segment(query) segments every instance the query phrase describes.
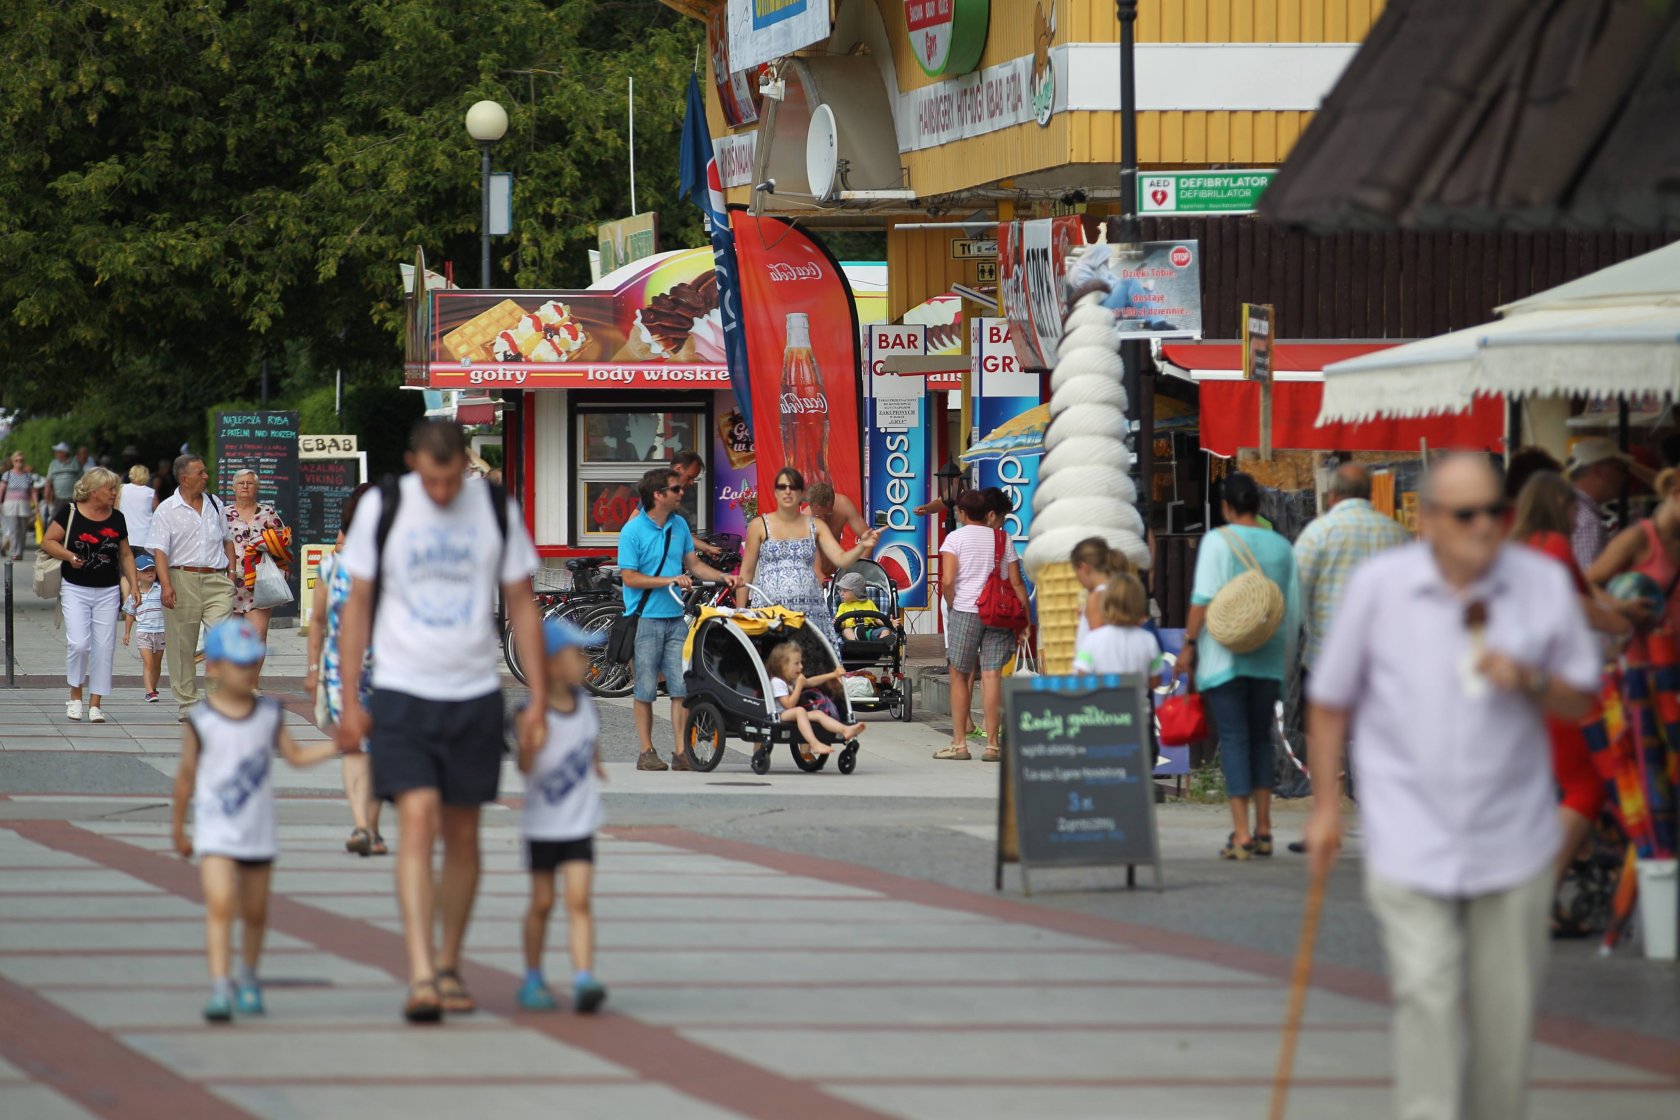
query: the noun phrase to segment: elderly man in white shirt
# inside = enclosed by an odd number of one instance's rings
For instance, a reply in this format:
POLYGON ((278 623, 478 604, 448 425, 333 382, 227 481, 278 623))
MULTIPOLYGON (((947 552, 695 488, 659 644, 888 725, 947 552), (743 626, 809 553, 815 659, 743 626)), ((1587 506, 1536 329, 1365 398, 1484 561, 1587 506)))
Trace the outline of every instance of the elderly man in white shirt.
MULTIPOLYGON (((1446 459, 1432 470, 1422 500, 1423 542, 1373 557, 1354 575, 1312 675, 1309 691, 1312 773, 1338 776, 1351 722, 1360 770, 1368 900, 1382 927, 1394 998, 1397 1114, 1403 1120, 1517 1120, 1524 1115, 1532 1025, 1548 950, 1547 922, 1559 839, 1545 716, 1578 719, 1590 712, 1602 661, 1564 568, 1549 558, 1503 542, 1502 488, 1485 458, 1465 456, 1446 459)), ((1339 848, 1340 792, 1333 779, 1318 794, 1306 836, 1315 874, 1327 871, 1339 848)))
POLYGON ((199 633, 230 616, 233 600, 233 580, 239 575, 222 502, 206 492, 210 476, 201 457, 185 453, 175 460, 174 470, 179 490, 156 508, 149 527, 151 551, 162 590, 171 691, 177 703, 180 720, 198 699, 196 656, 199 633))

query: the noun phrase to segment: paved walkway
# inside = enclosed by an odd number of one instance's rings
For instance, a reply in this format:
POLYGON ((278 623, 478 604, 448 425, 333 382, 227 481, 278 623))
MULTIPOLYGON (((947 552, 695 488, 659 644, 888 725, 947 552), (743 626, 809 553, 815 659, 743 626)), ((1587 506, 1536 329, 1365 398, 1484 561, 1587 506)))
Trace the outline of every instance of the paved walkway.
MULTIPOLYGON (((345 856, 342 827, 289 823, 286 803, 267 966, 269 1017, 213 1029, 197 1018, 205 987, 195 868, 171 855, 163 822, 0 821, 0 1116, 62 1118, 437 1117, 789 1118, 1237 1118, 1263 1115, 1282 1011, 1287 961, 1081 914, 1056 911, 674 829, 619 829, 600 845, 600 974, 613 990, 605 1016, 516 1014, 518 922, 525 893, 514 830, 498 823, 486 831, 487 871, 466 972, 485 1010, 439 1028, 407 1028, 397 1020, 403 959, 386 861, 345 856)), ((1379 981, 1366 974, 1324 969, 1309 1005, 1291 1117, 1385 1115, 1389 1043, 1379 981)), ((1671 1118, 1680 1102, 1673 1047, 1599 1028, 1587 1034, 1551 1021, 1536 1060, 1535 1118, 1671 1118)), ((561 954, 552 953, 550 975, 566 974, 561 954)))

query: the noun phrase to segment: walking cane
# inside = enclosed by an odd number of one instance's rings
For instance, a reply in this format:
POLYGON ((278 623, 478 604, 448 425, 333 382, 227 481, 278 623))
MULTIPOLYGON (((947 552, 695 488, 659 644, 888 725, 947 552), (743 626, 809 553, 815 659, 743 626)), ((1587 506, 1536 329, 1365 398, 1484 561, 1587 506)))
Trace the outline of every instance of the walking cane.
POLYGON ((1322 869, 1314 871, 1311 878, 1300 938, 1294 964, 1289 1003, 1277 1069, 1274 1078, 1269 1120, 1284 1120, 1297 1042, 1307 994, 1313 956, 1330 866, 1327 862, 1322 869))

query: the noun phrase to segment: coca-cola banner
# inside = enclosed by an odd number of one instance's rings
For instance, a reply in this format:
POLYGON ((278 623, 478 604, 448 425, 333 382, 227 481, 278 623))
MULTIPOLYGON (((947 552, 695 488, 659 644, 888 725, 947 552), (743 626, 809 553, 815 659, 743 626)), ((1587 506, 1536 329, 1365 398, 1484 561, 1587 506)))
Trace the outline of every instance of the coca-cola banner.
POLYGON ((777 217, 752 217, 741 207, 729 208, 738 261, 751 384, 753 433, 761 494, 773 494, 774 475, 785 465, 799 469, 808 486, 829 480, 837 491, 863 506, 859 330, 850 287, 841 268, 825 246, 796 225, 777 217))
POLYGON ((1077 216, 1001 223, 998 228, 998 291, 1001 311, 1011 325, 1014 344, 1024 369, 1047 370, 1052 369, 1061 335, 1061 324, 1067 308, 1066 259, 1076 246, 1083 244, 1083 228, 1077 216))

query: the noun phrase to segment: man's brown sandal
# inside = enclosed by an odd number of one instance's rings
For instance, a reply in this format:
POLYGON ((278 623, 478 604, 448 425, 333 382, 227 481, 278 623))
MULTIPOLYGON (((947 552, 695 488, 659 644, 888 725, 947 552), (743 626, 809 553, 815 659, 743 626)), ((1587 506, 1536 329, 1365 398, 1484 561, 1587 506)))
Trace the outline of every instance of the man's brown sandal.
POLYGON ((466 989, 457 971, 453 969, 439 970, 436 975, 436 989, 439 995, 443 1012, 450 1014, 468 1014, 476 1011, 476 1004, 466 989))

